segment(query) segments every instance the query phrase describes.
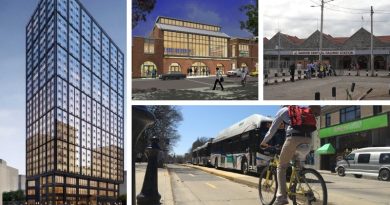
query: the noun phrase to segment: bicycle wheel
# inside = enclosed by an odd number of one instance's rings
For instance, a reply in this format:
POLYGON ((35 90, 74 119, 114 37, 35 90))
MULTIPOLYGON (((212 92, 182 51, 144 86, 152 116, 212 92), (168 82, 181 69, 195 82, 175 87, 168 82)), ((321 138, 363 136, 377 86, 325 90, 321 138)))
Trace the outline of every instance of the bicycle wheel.
POLYGON ((268 166, 263 169, 260 175, 258 187, 259 195, 261 201, 263 205, 272 205, 276 198, 276 194, 278 186, 277 182, 276 171, 274 167, 270 167, 268 166))
POLYGON ((321 175, 316 170, 308 168, 309 169, 305 169, 301 170, 298 176, 299 178, 299 182, 295 178, 295 183, 292 185, 291 196, 294 205, 302 204, 319 205, 327 205, 327 190, 325 182, 321 175))

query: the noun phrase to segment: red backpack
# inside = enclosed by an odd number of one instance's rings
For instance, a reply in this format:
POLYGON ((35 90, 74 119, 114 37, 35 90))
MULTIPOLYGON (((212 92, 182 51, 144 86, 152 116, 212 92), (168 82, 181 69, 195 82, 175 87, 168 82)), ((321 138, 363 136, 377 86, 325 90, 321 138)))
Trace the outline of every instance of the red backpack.
POLYGON ((304 133, 310 133, 316 130, 316 120, 314 115, 311 109, 308 107, 292 106, 288 106, 288 112, 290 119, 290 126, 294 129, 304 133))

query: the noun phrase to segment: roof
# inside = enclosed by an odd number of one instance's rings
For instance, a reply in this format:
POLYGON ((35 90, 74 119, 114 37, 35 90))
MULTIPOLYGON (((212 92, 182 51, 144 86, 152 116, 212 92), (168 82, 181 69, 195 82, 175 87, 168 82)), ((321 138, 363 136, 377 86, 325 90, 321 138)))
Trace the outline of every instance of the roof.
POLYGON ((221 28, 220 27, 220 26, 212 24, 204 23, 202 23, 194 21, 180 19, 171 17, 163 16, 158 16, 155 22, 156 24, 160 18, 162 18, 174 20, 180 21, 193 23, 205 25, 217 27, 221 28))
POLYGON ((221 37, 230 38, 230 36, 222 32, 218 32, 205 30, 198 29, 186 27, 177 26, 164 24, 158 23, 156 23, 157 28, 162 29, 160 30, 175 31, 189 33, 199 34, 212 36, 221 37))
POLYGON ((252 129, 260 128, 261 122, 265 121, 269 121, 272 122, 272 118, 257 114, 254 114, 240 121, 225 129, 221 131, 213 141, 213 143, 227 139, 231 137, 239 135, 244 133, 252 129))
POLYGON ((291 42, 294 44, 298 44, 296 45, 302 44, 305 40, 306 39, 301 39, 295 36, 291 36, 286 34, 281 34, 283 35, 291 42))
POLYGON ((381 41, 385 43, 390 43, 390 36, 377 36, 377 38, 381 41))

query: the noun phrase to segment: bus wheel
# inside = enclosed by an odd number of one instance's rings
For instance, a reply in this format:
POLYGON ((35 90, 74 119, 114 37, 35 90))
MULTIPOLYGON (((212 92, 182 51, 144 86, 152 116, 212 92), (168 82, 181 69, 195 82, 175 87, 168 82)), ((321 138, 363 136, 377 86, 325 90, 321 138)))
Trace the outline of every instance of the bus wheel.
POLYGON ((248 164, 246 159, 243 159, 241 165, 241 170, 242 174, 246 174, 244 175, 248 174, 248 164))
POLYGON ((215 159, 214 168, 217 169, 218 169, 218 159, 217 158, 215 159))

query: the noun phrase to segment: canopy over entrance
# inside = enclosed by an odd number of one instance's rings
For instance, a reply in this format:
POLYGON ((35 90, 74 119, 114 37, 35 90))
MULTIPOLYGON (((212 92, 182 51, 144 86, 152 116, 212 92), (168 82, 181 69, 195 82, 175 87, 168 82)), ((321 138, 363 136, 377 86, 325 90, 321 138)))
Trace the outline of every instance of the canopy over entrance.
POLYGON ((329 143, 324 145, 323 146, 316 150, 316 154, 322 155, 335 154, 336 152, 335 148, 332 146, 333 145, 329 143))

